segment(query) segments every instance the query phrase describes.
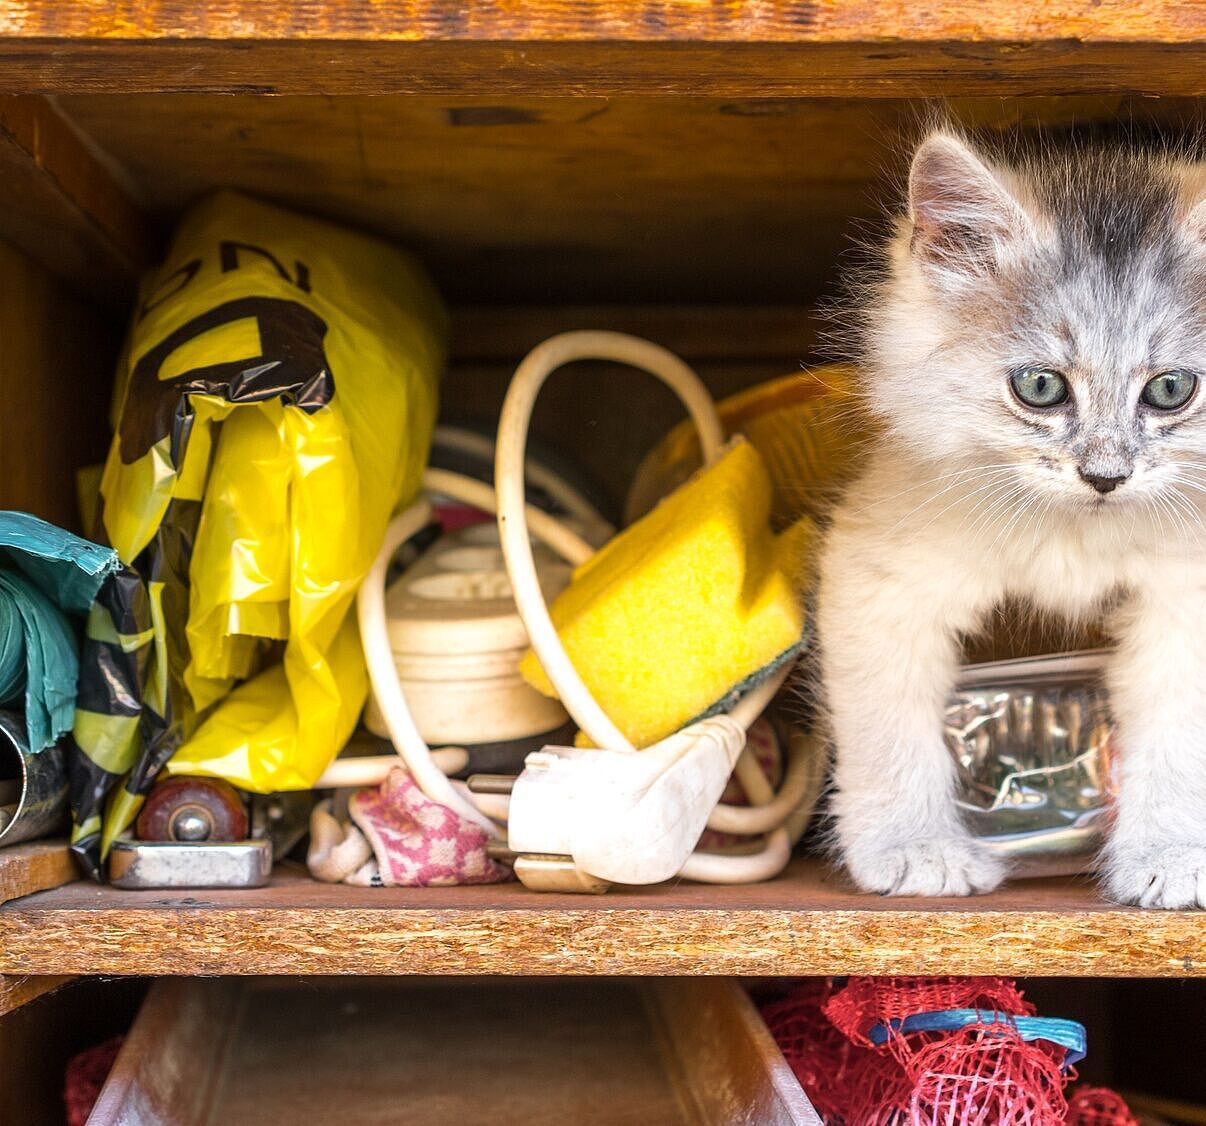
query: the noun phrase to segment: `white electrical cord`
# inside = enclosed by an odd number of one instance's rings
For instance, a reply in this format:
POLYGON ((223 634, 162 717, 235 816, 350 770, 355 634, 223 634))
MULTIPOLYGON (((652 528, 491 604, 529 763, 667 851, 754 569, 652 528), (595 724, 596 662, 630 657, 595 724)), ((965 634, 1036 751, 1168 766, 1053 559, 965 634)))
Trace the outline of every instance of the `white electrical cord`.
MULTIPOLYGON (((808 778, 806 754, 789 750, 786 773, 778 794, 771 803, 746 806, 717 805, 708 819, 708 827, 716 831, 749 836, 764 833, 782 823, 806 793, 808 778)), ((425 487, 489 512, 495 510, 495 495, 490 486, 449 471, 428 469, 423 477, 425 487)), ((527 516, 534 533, 576 567, 591 556, 591 547, 542 511, 528 505, 527 516)), ((386 772, 382 756, 335 760, 315 786, 319 788, 377 784, 386 772)), ((781 670, 743 696, 731 714, 734 720, 747 728, 764 711, 782 684, 788 670, 781 670)), ((445 776, 464 768, 467 755, 460 747, 426 751, 445 776)), ((451 784, 464 796, 494 820, 505 820, 505 799, 491 801, 487 809, 483 794, 469 796, 463 785, 451 784)), ((736 773, 750 799, 751 755, 747 751, 738 761, 736 773)), ((361 617, 362 638, 381 627, 361 617)), ((399 728, 395 744, 414 743, 405 728, 399 728)), ((414 518, 405 512, 395 522, 405 521, 402 532, 413 525, 414 518)), ((387 679, 394 665, 380 669, 382 677, 387 679)), ((389 534, 387 543, 397 538, 389 534)))
MULTIPOLYGON (((592 546, 549 515, 525 503, 523 476, 527 428, 538 389, 553 370, 574 359, 605 359, 629 364, 653 373, 678 393, 698 427, 705 463, 713 462, 722 450, 723 432, 710 397, 695 373, 673 354, 647 341, 617 333, 579 331, 552 338, 529 353, 515 374, 501 417, 496 462, 496 492, 480 481, 443 470, 427 469, 423 484, 429 489, 498 514, 502 549, 518 609, 538 656, 566 709, 596 745, 630 751, 634 749, 598 706, 570 662, 548 614, 531 551, 528 529, 577 567, 592 555, 592 546)), ((422 500, 394 519, 358 596, 358 619, 373 690, 395 747, 422 791, 500 838, 507 807, 505 796, 469 794, 462 783, 451 782, 436 759, 418 731, 401 690, 389 640, 384 605, 386 572, 397 549, 430 521, 430 504, 422 500)), ((710 883, 747 883, 770 878, 782 870, 790 857, 791 841, 784 823, 807 792, 807 764, 799 749, 790 749, 783 784, 777 796, 749 748, 738 759, 736 773, 752 805, 745 807, 717 805, 707 820, 709 828, 742 835, 769 834, 762 852, 742 857, 694 853, 681 868, 682 877, 710 883)), ((730 716, 746 728, 762 713, 789 673, 785 667, 745 695, 730 716)))
POLYGON ((431 518, 431 508, 428 500, 422 499, 390 522, 382 545, 360 589, 357 600, 357 610, 362 644, 373 692, 395 747, 422 792, 432 799, 451 808, 495 837, 502 836, 500 829, 470 801, 463 797, 437 765, 416 726, 400 685, 388 632, 385 608, 385 588, 388 569, 394 555, 401 546, 425 527, 431 518))
MULTIPOLYGON (((537 395, 550 374, 571 360, 605 360, 627 364, 651 373, 677 393, 697 428, 705 465, 714 462, 723 450, 723 429, 711 397, 695 372, 673 353, 646 340, 624 334, 583 330, 554 336, 533 349, 520 364, 509 387, 500 415, 495 470, 500 542, 517 607, 539 661, 567 711, 596 746, 616 750, 635 750, 598 704, 566 654, 541 593, 525 517, 523 470, 527 435, 537 395)), ((745 749, 738 764, 751 807, 718 807, 711 815, 726 825, 753 824, 755 834, 782 823, 803 795, 804 777, 799 769, 792 774, 793 787, 778 800, 751 751, 745 749)), ((708 882, 737 883, 767 879, 781 871, 789 859, 791 845, 786 828, 775 828, 761 853, 740 857, 694 854, 682 871, 683 876, 708 882)), ((786 667, 741 700, 731 717, 748 728, 769 702, 789 673, 786 667)))
MULTIPOLYGON (((388 755, 365 755, 335 759, 313 785, 312 789, 354 788, 379 785, 392 768, 397 766, 399 755, 395 753, 388 755)), ((434 765, 446 776, 464 770, 469 761, 468 751, 458 747, 443 747, 429 750, 434 765)))
MULTIPOLYGON (((385 584, 390 563, 398 549, 427 525, 432 515, 429 501, 422 499, 391 520, 380 549, 359 591, 357 602, 358 623, 372 690, 395 748, 423 793, 481 826, 494 837, 504 836, 502 830, 465 790, 446 776, 464 767, 455 755, 432 752, 418 730, 400 685, 389 637, 385 604, 385 584)), ((594 552, 587 542, 537 508, 525 505, 525 516, 535 532, 574 565, 586 561, 594 552)), ((427 469, 423 478, 425 487, 489 511, 494 509, 494 491, 487 484, 442 470, 427 469)), ((373 769, 352 759, 332 764, 319 782, 332 786, 380 783, 382 773, 369 781, 373 769)))
MULTIPOLYGON (((458 811, 497 838, 505 836, 499 822, 506 819, 506 796, 473 794, 446 776, 463 766, 462 752, 431 751, 417 729, 400 685, 390 643, 384 603, 386 575, 395 552, 431 520, 430 504, 424 499, 394 518, 358 596, 358 621, 371 683, 393 744, 422 791, 429 797, 458 811)), ((761 833, 782 821, 803 795, 805 787, 795 783, 807 774, 789 765, 780 794, 776 796, 748 749, 738 760, 738 775, 753 805, 748 807, 718 805, 709 816, 709 828, 748 836, 761 833)), ((761 853, 737 857, 695 854, 681 872, 684 877, 712 883, 754 882, 776 875, 787 861, 791 846, 785 830, 775 830, 761 853)), ((443 494, 475 505, 488 499, 480 495, 481 482, 444 471, 426 471, 424 482, 443 494)), ((374 766, 385 774, 376 759, 336 761, 320 781, 326 785, 368 785, 381 780, 370 776, 374 766)), ((765 709, 787 674, 784 669, 744 696, 731 715, 746 727, 765 709)), ((562 541, 577 555, 586 545, 573 545, 572 533, 559 529, 571 538, 562 541)), ((531 525, 539 535, 540 519, 531 525)))
MULTIPOLYGON (((587 529, 587 537, 596 547, 601 546, 615 535, 616 530, 580 492, 565 482, 540 461, 533 458, 525 460, 524 471, 526 480, 543 491, 567 513, 587 529)), ((492 464, 495 456, 495 439, 471 430, 449 425, 438 425, 434 430, 433 444, 476 457, 486 464, 492 464)), ((490 513, 495 512, 491 502, 490 513)))
POLYGON ((542 666, 564 707, 597 747, 628 751, 635 749, 597 703, 574 668, 559 639, 541 591, 524 516, 525 497, 523 471, 527 434, 537 395, 550 373, 569 362, 586 359, 616 361, 652 373, 677 393, 698 428, 705 464, 714 461, 723 447, 724 435, 713 401, 696 373, 674 354, 650 342, 624 334, 599 331, 582 331, 556 335, 534 348, 520 364, 510 384, 500 415, 495 467, 500 542, 518 611, 542 666))
MULTIPOLYGON (((549 514, 531 505, 525 505, 525 517, 535 535, 575 567, 587 561, 594 553, 594 548, 581 537, 549 514)), ((494 515, 497 511, 497 496, 493 487, 478 480, 445 470, 429 468, 423 472, 423 485, 427 490, 440 493, 494 515)))

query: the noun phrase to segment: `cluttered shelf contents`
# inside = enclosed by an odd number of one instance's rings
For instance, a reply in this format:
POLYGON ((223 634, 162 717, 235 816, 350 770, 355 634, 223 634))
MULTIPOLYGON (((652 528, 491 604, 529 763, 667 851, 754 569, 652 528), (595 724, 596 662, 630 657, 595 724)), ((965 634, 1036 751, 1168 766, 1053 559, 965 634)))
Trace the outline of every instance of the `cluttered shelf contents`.
MULTIPOLYGON (((54 702, 54 730, 8 732, 3 746, 15 763, 0 841, 48 831, 65 798, 62 763, 46 810, 35 801, 34 768, 64 761, 71 780, 72 851, 89 876, 129 890, 256 888, 308 837, 308 871, 317 880, 371 888, 493 884, 517 877, 530 892, 592 892, 679 879, 738 886, 780 876, 814 816, 825 778, 827 743, 790 675, 813 641, 806 603, 824 508, 857 464, 865 438, 850 424, 855 372, 838 364, 761 383, 717 404, 691 367, 658 343, 598 328, 552 335, 519 362, 492 427, 436 425, 436 386, 446 353, 447 314, 419 262, 381 240, 224 191, 187 213, 163 265, 146 278, 116 386, 116 432, 105 467, 91 477, 89 524, 111 548, 96 547, 26 516, 10 515, 0 574, 10 589, 45 610, 52 634, 9 596, 10 648, 4 699, 37 719, 54 702), (585 360, 639 369, 673 390, 689 416, 635 466, 622 505, 606 503, 578 468, 553 468, 527 441, 539 391, 556 369, 585 360), (87 618, 78 666, 69 640, 87 618)), ((1022 873, 1084 871, 1108 801, 1109 737, 1091 657, 972 668, 947 712, 947 736, 976 834, 1018 860, 1022 873)))
MULTIPOLYGON (((1014 623, 967 662, 942 717, 966 825, 1013 860, 1016 879, 991 894, 961 900, 859 895, 825 847, 827 745, 809 700, 812 562, 829 503, 862 457, 850 367, 815 364, 813 314, 760 301, 814 302, 829 292, 846 220, 870 214, 871 157, 841 148, 863 115, 895 137, 906 107, 698 104, 663 123, 662 106, 614 106, 587 121, 574 98, 532 107, 234 99, 158 106, 150 117, 117 95, 61 102, 137 188, 147 215, 183 217, 164 263, 145 277, 119 371, 108 466, 81 477, 82 527, 107 546, 100 590, 62 599, 27 539, 0 552, 0 579, 25 598, 49 601, 84 647, 73 721, 66 676, 39 702, 38 631, 25 630, 4 705, 69 718, 61 756, 27 723, 0 724, 0 1012, 75 975, 618 976, 973 975, 1201 977, 1199 913, 1121 908, 1099 896, 1092 857, 1110 817, 1113 740, 1099 638, 1019 641, 1014 623), (701 150, 716 136, 780 142, 720 146, 706 168, 664 145, 683 191, 664 192, 657 161, 640 190, 581 192, 602 136, 622 153, 695 121, 701 150), (839 155, 802 197, 776 163, 791 125, 819 120, 839 155), (380 167, 381 191, 354 160, 339 178, 314 171, 343 161, 314 121, 340 137, 401 138, 408 163, 380 167), (761 152, 736 195, 718 189, 742 147, 761 152), (526 129, 511 165, 482 177, 477 162, 526 129), (531 168, 565 175, 523 215, 531 168), (64 757, 74 775, 69 818, 64 784, 37 780, 64 757), (695 306, 556 305, 619 299, 701 302, 695 306), (485 184, 490 207, 464 208, 465 184, 485 184), (430 171, 456 148, 465 177, 430 171), (512 214, 530 226, 499 239, 512 214), (707 243, 706 261, 674 250, 707 243)), ((631 1027, 603 983, 548 983, 549 1011, 569 1012, 577 984, 604 998, 593 1034, 613 1047, 631 1027)), ((160 1011, 241 993, 243 983, 168 981, 154 987, 160 1011)), ((239 1007, 258 1046, 306 1036, 279 1021, 274 1003, 239 1007)), ((123 1080, 156 1082, 172 1059, 156 1051, 128 1050, 123 1080)), ((56 481, 97 459, 62 436, 47 442, 56 481)), ((305 1067, 308 1043, 288 1056, 321 1098, 336 1098, 343 1076, 305 1067)), ((336 1040, 373 1034, 370 1011, 313 1022, 336 1040)), ((75 527, 65 488, 56 507, 8 503, 75 527)), ((322 985, 293 983, 275 1000, 304 1009, 322 985)), ((662 1114, 657 1091, 630 1089, 635 1115, 662 1114)), ((569 1103, 594 1090, 595 1072, 564 1080, 569 1103)), ((681 1026, 712 1035, 692 998, 681 1026)), ((183 1032, 223 1047, 202 1019, 183 1032)), ((497 1048, 485 1020, 472 1033, 497 1048)), ((475 984, 474 1013, 491 999, 475 984)))
POLYGON ((729 975, 734 976, 841 974, 972 974, 1185 977, 1202 975, 1200 917, 1194 912, 1150 912, 1108 904, 1083 879, 1020 880, 986 897, 949 900, 880 898, 858 894, 832 866, 798 857, 776 881, 719 888, 680 880, 645 888, 614 888, 604 897, 552 893, 535 896, 516 883, 440 888, 366 888, 312 881, 298 864, 278 866, 268 886, 249 890, 131 891, 80 881, 0 906, 0 973, 124 974, 132 967, 152 975, 269 974, 729 975))
MULTIPOLYGON (((472 909, 520 911, 528 921, 606 920, 641 945, 633 911, 652 912, 648 926, 711 972, 837 972, 843 964, 940 971, 946 962, 1013 969, 1036 950, 1059 972, 1193 973, 1192 916, 1167 915, 1136 934, 1138 916, 1099 903, 1088 875, 1110 806, 1111 732, 1098 651, 968 665, 944 712, 944 737, 958 770, 962 814, 976 836, 1011 856, 1021 876, 1083 874, 1084 883, 1026 883, 969 904, 882 902, 850 895, 819 861, 789 859, 822 812, 828 746, 809 702, 812 567, 827 508, 863 455, 853 368, 836 364, 789 372, 813 326, 794 309, 745 314, 757 341, 733 346, 715 311, 513 310, 447 314, 424 265, 444 281, 450 264, 433 250, 426 265, 377 235, 223 190, 185 213, 162 265, 146 276, 117 378, 114 440, 104 470, 83 478, 87 526, 109 545, 99 589, 60 607, 70 629, 86 632, 73 728, 65 748, 72 781, 72 849, 86 874, 114 886, 64 888, 9 905, 3 919, 14 935, 90 912, 105 926, 159 927, 180 912, 203 930, 245 906, 299 931, 312 925, 305 887, 350 927, 378 911, 422 933, 434 911, 463 923, 472 909), (650 336, 708 352, 710 386, 662 344, 617 331, 644 319, 650 336), (622 365, 662 381, 681 402, 649 409, 656 392, 615 393, 622 365), (864 930, 908 922, 915 939, 862 945, 864 930), (745 916, 716 948, 702 939, 706 921, 745 916), (598 907, 561 894, 611 891, 598 907), (313 886, 283 860, 306 861, 313 886), (1072 940, 1081 923, 1102 945, 1072 940), (746 357, 717 379, 735 347, 746 357)), ((0 753, 14 762, 0 814, 23 835, 46 831, 32 821, 32 765, 50 761, 26 735, 0 739, 0 753)), ((42 569, 10 547, 0 559, 0 576, 37 588, 42 569)), ((589 951, 542 952, 566 970, 589 951)), ((56 686, 58 714, 69 715, 67 682, 56 686)), ((430 145, 441 144, 442 117, 430 120, 430 145)), ((632 954, 637 968, 672 954, 632 954)), ((0 819, 0 845, 20 837, 0 819)))
MULTIPOLYGON (((54 731, 8 733, 3 834, 10 844, 54 827, 71 777, 72 851, 88 874, 127 888, 257 886, 310 828, 310 873, 327 881, 418 886, 508 879, 507 860, 531 888, 658 882, 677 873, 709 881, 764 879, 783 869, 821 784, 818 749, 758 718, 801 649, 805 623, 795 586, 812 533, 807 515, 772 526, 773 486, 755 446, 738 438, 725 447, 720 417, 694 371, 660 346, 612 331, 564 334, 531 354, 526 389, 531 399, 551 370, 580 357, 642 366, 677 391, 699 429, 706 470, 618 537, 584 491, 527 456, 523 407, 503 409, 497 498, 480 471, 493 455, 488 435, 445 426, 433 434, 435 381, 444 357, 445 313, 418 264, 385 243, 226 192, 188 214, 165 264, 146 279, 116 391, 116 433, 106 464, 83 490, 102 549, 19 513, 0 564, 5 583, 32 605, 48 604, 45 626, 10 595, 4 701, 36 718, 54 703, 54 731), (356 756, 349 741, 372 681, 367 723, 385 754, 356 756), (523 786, 525 754, 535 769, 556 759, 552 786, 523 786), (60 600, 50 563, 87 572, 60 600), (387 570, 400 548, 410 562, 386 601, 387 570), (699 787, 686 817, 674 805, 682 778, 699 787), (574 749, 570 716, 601 751, 574 749), (595 782, 619 780, 616 800, 602 807, 595 782), (530 556, 525 524, 547 544, 540 564, 530 556), (385 528, 390 509, 409 496, 415 502, 385 528), (749 727, 749 752, 728 784, 749 727), (543 602, 559 593, 556 621, 543 602), (70 639, 86 633, 78 662, 70 639), (314 790, 337 795, 314 807, 314 790)), ((689 455, 653 469, 658 474, 690 472, 689 455)))

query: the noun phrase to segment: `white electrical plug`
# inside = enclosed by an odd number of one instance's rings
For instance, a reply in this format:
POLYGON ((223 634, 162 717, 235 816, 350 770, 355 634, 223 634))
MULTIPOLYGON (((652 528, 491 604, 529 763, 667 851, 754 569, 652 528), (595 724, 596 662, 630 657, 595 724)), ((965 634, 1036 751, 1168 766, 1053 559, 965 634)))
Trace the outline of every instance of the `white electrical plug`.
MULTIPOLYGON (((508 819, 508 847, 520 858, 569 859, 580 874, 609 882, 639 885, 656 883, 676 876, 687 861, 724 790, 745 741, 745 728, 727 716, 717 716, 694 724, 656 744, 637 752, 549 746, 526 757, 524 770, 511 789, 508 819)), ((516 872, 523 878, 523 863, 517 863, 516 872)))

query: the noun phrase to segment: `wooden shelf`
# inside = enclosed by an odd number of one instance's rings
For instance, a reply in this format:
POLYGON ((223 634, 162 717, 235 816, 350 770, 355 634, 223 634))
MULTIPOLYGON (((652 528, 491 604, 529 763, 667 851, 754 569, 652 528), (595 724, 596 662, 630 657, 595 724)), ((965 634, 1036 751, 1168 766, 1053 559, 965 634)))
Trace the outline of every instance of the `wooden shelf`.
POLYGON ((125 312, 139 274, 155 258, 155 245, 143 216, 123 188, 66 119, 45 98, 0 96, 0 208, 3 236, 59 276, 69 279, 74 289, 112 312, 125 312))
POLYGON ((0 88, 17 92, 202 91, 229 93, 461 93, 476 90, 515 94, 718 94, 730 97, 812 95, 886 96, 1128 89, 1154 93, 1199 93, 1204 89, 1202 41, 1206 17, 1193 0, 1072 0, 1052 6, 1043 0, 873 4, 852 0, 709 4, 628 0, 605 4, 502 0, 469 4, 435 0, 395 5, 325 0, 291 3, 237 0, 201 5, 179 0, 112 5, 104 0, 79 0, 71 4, 15 4, 0 12, 4 57, 0 88))
POLYGON ((0 849, 0 903, 66 884, 77 878, 78 873, 64 840, 42 840, 0 849))
POLYGON ((797 860, 783 878, 765 885, 725 888, 686 884, 612 893, 600 898, 532 894, 515 885, 451 889, 360 889, 314 883, 299 869, 283 868, 268 888, 254 891, 126 892, 81 882, 27 897, 0 907, 0 974, 400 974, 763 975, 944 973, 1044 976, 1206 976, 1206 914, 1119 909, 1100 900, 1086 881, 1021 881, 988 898, 944 901, 881 899, 857 895, 832 870, 813 860, 797 860))

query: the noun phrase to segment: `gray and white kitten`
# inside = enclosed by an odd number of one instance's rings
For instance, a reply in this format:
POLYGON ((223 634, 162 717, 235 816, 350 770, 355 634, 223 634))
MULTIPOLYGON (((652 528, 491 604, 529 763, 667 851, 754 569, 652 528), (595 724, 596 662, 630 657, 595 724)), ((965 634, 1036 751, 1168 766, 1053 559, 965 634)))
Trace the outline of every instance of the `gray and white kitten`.
POLYGON ((824 686, 837 749, 835 806, 838 842, 853 878, 865 890, 898 895, 962 895, 987 891, 1002 881, 1004 865, 964 829, 954 805, 952 760, 942 740, 941 708, 955 678, 960 642, 1007 598, 1073 621, 1104 619, 1119 643, 1109 679, 1120 749, 1118 810, 1104 857, 1104 888, 1119 901, 1166 908, 1206 907, 1206 343, 1206 166, 1122 149, 1048 154, 1011 166, 988 160, 961 137, 942 129, 923 141, 910 168, 908 212, 890 244, 887 278, 867 308, 865 401, 883 429, 867 465, 837 511, 823 554, 818 612, 824 686))

